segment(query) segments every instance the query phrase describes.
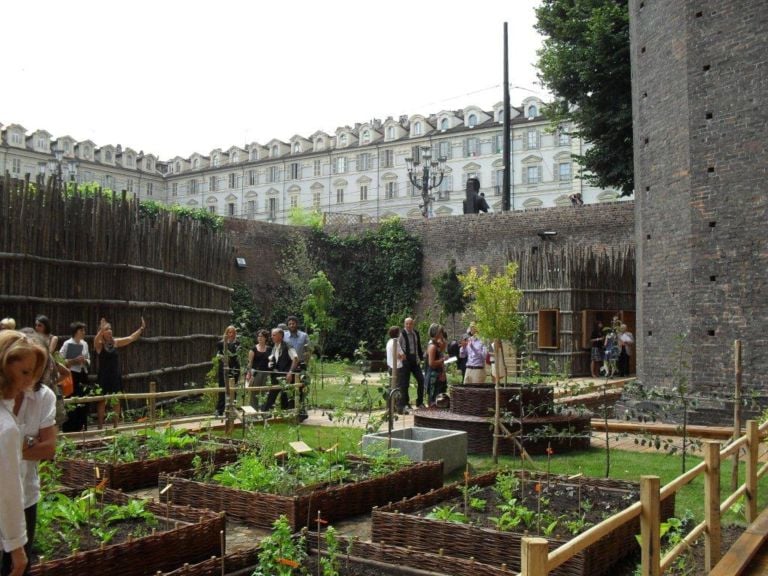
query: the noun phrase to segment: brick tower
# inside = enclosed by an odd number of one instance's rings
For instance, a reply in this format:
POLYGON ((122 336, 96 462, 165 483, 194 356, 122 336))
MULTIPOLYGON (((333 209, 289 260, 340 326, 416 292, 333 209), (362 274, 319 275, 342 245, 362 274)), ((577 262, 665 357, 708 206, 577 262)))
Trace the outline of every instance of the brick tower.
MULTIPOLYGON (((740 338, 743 343, 743 386, 768 395, 768 128, 768 8, 764 0, 630 0, 636 214, 638 375, 646 385, 669 385, 679 369, 695 392, 713 397, 732 398, 734 378, 733 341, 740 338), (679 357, 678 336, 685 333, 689 335, 679 357)), ((728 416, 728 402, 712 402, 724 421, 728 416)))

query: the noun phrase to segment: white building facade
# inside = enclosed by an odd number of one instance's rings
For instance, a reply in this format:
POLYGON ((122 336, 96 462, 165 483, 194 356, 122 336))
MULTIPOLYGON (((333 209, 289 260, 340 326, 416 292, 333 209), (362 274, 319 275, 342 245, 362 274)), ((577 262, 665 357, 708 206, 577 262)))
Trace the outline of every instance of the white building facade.
MULTIPOLYGON (((206 209, 219 215, 287 223, 292 209, 356 215, 365 220, 377 220, 395 215, 405 218, 421 218, 421 192, 409 182, 405 158, 416 158, 425 145, 431 149, 433 158, 446 157, 443 183, 433 193, 432 213, 437 217, 462 213, 467 178, 478 178, 487 201, 494 211, 501 210, 503 173, 503 107, 501 102, 488 111, 475 106, 423 116, 392 118, 337 128, 333 134, 318 131, 309 136, 294 135, 287 143, 276 139, 263 144, 254 142, 243 148, 216 149, 205 155, 196 153, 187 158, 177 157, 161 162, 153 155, 111 145, 97 147, 92 141, 78 142, 67 136, 53 140, 49 133, 39 130, 27 136, 25 128, 15 124, 3 128, 0 146, 0 170, 16 177, 46 178, 58 172, 58 164, 52 158, 54 148, 63 149, 62 178, 82 182, 95 182, 104 187, 171 204, 206 209)), ((518 210, 570 204, 570 195, 580 193, 585 204, 618 200, 618 192, 591 187, 581 177, 572 155, 584 153, 582 140, 572 136, 567 125, 555 132, 541 113, 543 102, 533 96, 511 111, 511 207, 518 210)))

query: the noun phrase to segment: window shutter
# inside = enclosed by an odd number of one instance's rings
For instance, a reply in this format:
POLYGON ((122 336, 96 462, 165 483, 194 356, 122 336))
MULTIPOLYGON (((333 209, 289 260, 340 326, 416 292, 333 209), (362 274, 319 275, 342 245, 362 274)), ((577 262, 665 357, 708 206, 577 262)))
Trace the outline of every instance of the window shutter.
POLYGON ((522 182, 523 184, 527 184, 528 182, 528 168, 524 166, 521 174, 522 176, 522 182))
POLYGON ((524 134, 522 139, 523 141, 523 148, 524 150, 528 150, 529 148, 529 138, 527 133, 525 134, 524 134))
POLYGON ((421 150, 419 146, 412 146, 411 155, 415 164, 421 163, 420 162, 420 158, 421 150))
POLYGON ((553 172, 553 180, 555 181, 559 181, 560 179, 560 173, 559 175, 560 166, 559 164, 555 164, 553 172))
POLYGON ((538 181, 540 184, 543 180, 543 168, 540 164, 537 168, 538 168, 538 181))

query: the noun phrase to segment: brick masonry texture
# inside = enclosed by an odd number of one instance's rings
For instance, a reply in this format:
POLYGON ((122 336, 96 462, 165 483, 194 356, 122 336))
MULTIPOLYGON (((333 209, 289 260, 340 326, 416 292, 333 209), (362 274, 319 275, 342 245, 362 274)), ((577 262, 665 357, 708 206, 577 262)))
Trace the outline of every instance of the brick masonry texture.
MULTIPOLYGON (((500 271, 509 261, 511 255, 519 251, 562 247, 572 244, 582 247, 590 246, 597 250, 625 249, 634 242, 634 202, 626 201, 576 207, 562 207, 500 213, 441 217, 428 220, 403 220, 404 227, 421 240, 425 256, 422 274, 422 297, 415 313, 421 318, 437 318, 431 279, 448 269, 451 258, 455 260, 459 270, 464 271, 473 266, 488 265, 492 271, 500 271), (543 231, 556 231, 557 235, 545 241, 537 234, 543 231)), ((248 268, 233 271, 234 280, 246 282, 255 294, 268 303, 280 281, 274 266, 282 259, 283 246, 306 231, 300 228, 253 221, 227 220, 227 229, 231 235, 235 251, 234 257, 245 257, 248 268)), ((354 225, 335 232, 345 234, 361 232, 373 225, 354 225)))
POLYGON ((637 368, 642 381, 652 384, 672 384, 677 369, 698 394, 731 397, 734 380, 733 343, 736 338, 743 341, 743 386, 765 395, 768 387, 768 195, 765 187, 768 174, 768 147, 765 136, 768 114, 764 99, 768 91, 768 15, 764 0, 630 0, 636 192, 636 218, 638 342, 637 368), (678 357, 678 337, 687 332, 687 344, 678 357))

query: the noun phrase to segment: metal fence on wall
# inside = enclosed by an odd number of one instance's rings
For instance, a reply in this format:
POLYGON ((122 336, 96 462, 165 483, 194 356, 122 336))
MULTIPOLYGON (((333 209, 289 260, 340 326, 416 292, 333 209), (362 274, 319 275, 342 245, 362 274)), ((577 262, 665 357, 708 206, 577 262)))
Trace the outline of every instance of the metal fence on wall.
POLYGON ((0 317, 14 317, 19 327, 32 325, 37 314, 47 315, 61 344, 69 335, 71 321, 86 322, 86 338, 90 346, 102 316, 111 322, 116 337, 127 336, 137 328, 143 315, 148 327, 140 340, 119 350, 126 392, 144 391, 149 380, 156 380, 162 389, 178 389, 191 382, 201 383, 210 367, 216 344, 231 316, 231 275, 233 251, 225 234, 199 222, 164 211, 152 215, 139 209, 139 202, 124 195, 115 199, 99 194, 82 194, 76 190, 65 197, 51 179, 44 188, 7 176, 0 181, 0 317))

